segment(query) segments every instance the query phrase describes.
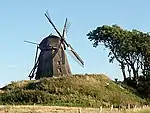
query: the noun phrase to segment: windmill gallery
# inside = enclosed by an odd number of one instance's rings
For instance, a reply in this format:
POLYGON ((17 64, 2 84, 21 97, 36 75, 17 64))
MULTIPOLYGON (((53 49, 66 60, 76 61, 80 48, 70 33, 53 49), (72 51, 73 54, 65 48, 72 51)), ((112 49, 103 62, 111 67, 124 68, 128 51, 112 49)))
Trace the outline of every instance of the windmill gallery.
POLYGON ((84 66, 84 62, 83 61, 80 57, 75 51, 72 47, 66 40, 64 36, 67 31, 67 22, 68 22, 67 18, 66 18, 62 34, 58 31, 56 27, 52 21, 47 11, 45 14, 45 15, 49 22, 52 26, 58 35, 58 36, 51 34, 43 39, 40 43, 41 44, 34 43, 29 41, 25 41, 25 42, 33 44, 36 44, 37 46, 35 59, 35 63, 33 67, 33 68, 29 74, 29 76, 30 80, 35 77, 35 79, 39 79, 45 77, 62 76, 66 76, 71 75, 71 71, 67 58, 65 51, 68 51, 75 59, 81 66, 84 66), (38 54, 38 50, 40 50, 39 57, 38 54))

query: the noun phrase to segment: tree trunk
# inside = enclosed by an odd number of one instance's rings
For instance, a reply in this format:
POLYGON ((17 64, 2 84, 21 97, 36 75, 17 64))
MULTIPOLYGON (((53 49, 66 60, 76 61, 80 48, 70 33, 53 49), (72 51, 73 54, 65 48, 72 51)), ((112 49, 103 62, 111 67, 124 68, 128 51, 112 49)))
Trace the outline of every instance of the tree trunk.
POLYGON ((125 66, 123 62, 121 64, 121 68, 124 79, 125 80, 126 79, 125 66))
POLYGON ((129 65, 127 65, 128 68, 129 78, 131 78, 131 70, 129 65))
POLYGON ((137 78, 137 74, 136 70, 134 66, 134 64, 131 65, 131 67, 133 72, 133 76, 135 80, 137 78))

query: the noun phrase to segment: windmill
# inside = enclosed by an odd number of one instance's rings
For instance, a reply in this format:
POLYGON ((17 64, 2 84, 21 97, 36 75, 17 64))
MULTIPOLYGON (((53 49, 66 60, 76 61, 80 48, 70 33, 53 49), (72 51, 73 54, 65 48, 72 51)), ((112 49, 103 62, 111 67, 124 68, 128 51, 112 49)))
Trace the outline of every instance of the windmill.
POLYGON ((68 19, 66 18, 62 34, 58 31, 56 27, 52 21, 47 11, 45 14, 45 15, 49 22, 52 26, 58 35, 58 36, 51 34, 43 39, 39 44, 33 42, 27 41, 24 42, 35 44, 37 45, 35 60, 35 64, 34 64, 33 68, 29 74, 29 76, 30 80, 35 77, 35 79, 39 79, 45 77, 62 76, 66 76, 71 75, 71 70, 68 62, 67 57, 65 52, 68 51, 73 58, 82 66, 84 66, 84 62, 83 61, 80 57, 75 51, 72 47, 66 40, 64 36, 67 31, 67 25, 68 19), (39 48, 40 50, 39 56, 38 57, 38 52, 39 48))

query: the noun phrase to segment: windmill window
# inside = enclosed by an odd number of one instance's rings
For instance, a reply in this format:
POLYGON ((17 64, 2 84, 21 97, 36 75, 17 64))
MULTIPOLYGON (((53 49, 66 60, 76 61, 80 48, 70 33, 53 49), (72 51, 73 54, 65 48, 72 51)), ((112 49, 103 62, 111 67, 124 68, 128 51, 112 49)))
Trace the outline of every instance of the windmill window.
POLYGON ((59 61, 56 63, 59 65, 61 65, 61 62, 59 61))
POLYGON ((62 72, 61 68, 58 68, 58 72, 62 73, 60 72, 62 72))

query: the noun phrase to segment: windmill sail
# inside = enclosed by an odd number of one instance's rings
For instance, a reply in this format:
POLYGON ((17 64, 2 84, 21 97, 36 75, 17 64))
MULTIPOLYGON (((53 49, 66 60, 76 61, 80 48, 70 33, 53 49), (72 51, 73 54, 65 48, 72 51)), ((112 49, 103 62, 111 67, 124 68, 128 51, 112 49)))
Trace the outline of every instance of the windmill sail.
POLYGON ((53 22, 52 21, 48 13, 48 10, 45 14, 46 17, 55 30, 60 37, 62 41, 63 39, 64 44, 65 43, 68 47, 69 45, 64 38, 57 29, 53 22))
POLYGON ((38 47, 39 43, 38 45, 37 43, 25 40, 24 41, 24 42, 37 45, 38 47))
MULTIPOLYGON (((84 62, 83 61, 79 56, 74 50, 71 46, 71 45, 67 43, 67 42, 63 36, 64 35, 61 35, 53 23, 48 13, 48 10, 45 15, 46 16, 48 20, 51 24, 60 37, 64 43, 64 45, 65 43, 68 48, 69 48, 68 51, 69 49, 74 56, 81 64, 83 66, 84 66, 84 62)), ((66 21, 65 23, 67 23, 66 21)), ((66 20, 67 22, 67 19, 66 20)))
POLYGON ((71 44, 68 48, 68 49, 73 56, 78 62, 78 64, 79 62, 81 66, 84 67, 84 62, 77 53, 78 52, 75 52, 73 48, 72 49, 71 44))
POLYGON ((67 22, 67 18, 66 18, 63 30, 62 37, 66 38, 64 37, 66 30, 67 22))

